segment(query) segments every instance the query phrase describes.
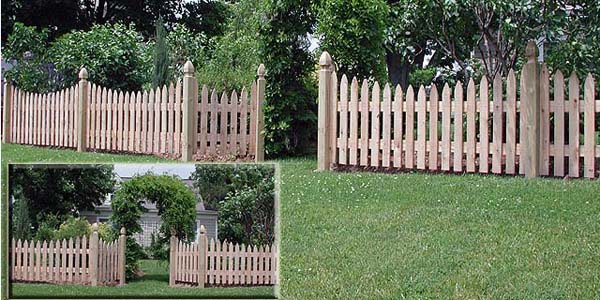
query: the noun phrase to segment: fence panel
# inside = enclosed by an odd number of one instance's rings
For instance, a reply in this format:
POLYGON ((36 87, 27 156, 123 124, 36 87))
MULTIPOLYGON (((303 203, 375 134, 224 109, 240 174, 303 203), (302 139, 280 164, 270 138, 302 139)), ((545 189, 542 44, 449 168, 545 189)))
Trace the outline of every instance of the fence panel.
POLYGON ((125 262, 125 230, 121 229, 121 235, 118 240, 108 243, 98 239, 97 225, 96 223, 90 240, 85 236, 67 240, 35 241, 24 241, 12 239, 10 249, 10 278, 12 282, 40 282, 60 284, 94 285, 91 274, 97 274, 100 285, 122 285, 126 282, 124 276, 125 262), (99 246, 96 248, 92 247, 95 238, 99 246), (95 266, 93 257, 98 262, 95 266))
MULTIPOLYGON (((319 169, 343 168, 347 166, 437 171, 504 174, 534 176, 565 176, 565 166, 570 177, 598 178, 600 159, 600 129, 597 125, 600 102, 596 97, 594 77, 589 73, 582 85, 574 72, 567 79, 568 98, 565 100, 565 79, 560 71, 551 76, 546 65, 529 61, 527 67, 538 73, 535 78, 518 77, 514 70, 509 70, 507 78, 496 76, 490 85, 485 77, 477 84, 470 79, 465 90, 459 81, 453 88, 445 83, 439 99, 436 85, 418 87, 418 92, 410 85, 405 92, 398 86, 390 103, 391 91, 387 84, 381 94, 379 82, 363 81, 359 93, 357 77, 348 87, 347 76, 341 73, 339 88, 336 72, 320 72, 321 76, 332 76, 331 80, 321 80, 322 85, 329 82, 334 92, 319 93, 327 96, 318 101, 331 101, 332 113, 321 113, 318 117, 334 119, 320 124, 336 124, 318 130, 320 135, 327 129, 331 144, 318 147, 333 150, 325 160, 330 162, 329 166, 318 165, 319 169)), ((332 65, 322 65, 323 70, 328 70, 332 65)))

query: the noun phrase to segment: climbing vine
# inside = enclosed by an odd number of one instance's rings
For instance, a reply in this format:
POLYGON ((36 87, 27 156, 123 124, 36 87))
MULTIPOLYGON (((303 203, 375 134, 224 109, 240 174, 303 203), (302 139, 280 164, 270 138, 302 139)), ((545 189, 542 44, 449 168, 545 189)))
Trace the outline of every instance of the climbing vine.
POLYGON ((155 203, 162 221, 157 241, 165 246, 172 232, 181 240, 188 240, 194 238, 194 230, 196 214, 195 210, 196 200, 193 193, 177 176, 157 175, 150 172, 145 174, 136 176, 129 181, 124 182, 115 194, 111 204, 113 212, 111 219, 114 228, 126 227, 127 231, 127 241, 126 274, 128 278, 133 278, 139 269, 138 260, 143 256, 141 247, 131 236, 142 231, 139 221, 141 216, 146 210, 144 202, 155 203))

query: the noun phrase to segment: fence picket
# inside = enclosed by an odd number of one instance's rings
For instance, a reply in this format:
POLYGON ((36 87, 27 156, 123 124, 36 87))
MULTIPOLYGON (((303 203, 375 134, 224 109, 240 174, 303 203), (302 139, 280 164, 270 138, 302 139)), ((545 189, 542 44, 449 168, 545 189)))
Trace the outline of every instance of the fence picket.
POLYGON ((369 98, 369 89, 367 80, 363 80, 361 89, 360 108, 360 120, 361 124, 360 135, 360 166, 368 166, 369 135, 369 107, 370 103, 369 98))
POLYGON ((580 131, 579 126, 580 121, 579 100, 579 81, 574 70, 569 79, 569 151, 569 177, 579 177, 579 168, 580 146, 579 135, 580 131))
POLYGON ((477 133, 476 124, 477 108, 477 104, 475 96, 475 84, 472 78, 468 81, 467 90, 467 99, 466 110, 467 125, 466 160, 466 171, 471 173, 475 172, 476 152, 476 139, 477 133))
POLYGON ((219 146, 218 151, 219 155, 226 155, 228 152, 228 144, 227 139, 228 135, 227 130, 228 109, 229 105, 229 99, 226 93, 227 92, 223 92, 221 98, 219 108, 219 120, 220 122, 218 139, 219 137, 219 146))
POLYGON ((516 120, 516 99, 517 95, 516 90, 516 79, 514 71, 511 69, 508 74, 507 83, 506 120, 506 127, 505 168, 505 172, 509 174, 515 174, 516 143, 516 129, 517 125, 516 120))
POLYGON ((358 139, 359 117, 359 101, 358 82, 355 76, 351 84, 351 99, 349 111, 350 111, 350 129, 348 145, 349 147, 349 164, 356 165, 358 160, 358 139))
POLYGON ((240 99, 240 109, 239 107, 240 115, 240 156, 245 157, 248 152, 248 100, 247 91, 245 87, 243 87, 241 92, 240 99))
POLYGON ((380 123, 381 119, 380 104, 380 90, 379 83, 375 82, 372 90, 371 111, 371 127, 370 158, 371 166, 375 167, 379 167, 380 141, 380 123))
POLYGON ((503 128, 503 117, 502 80, 501 76, 497 75, 494 79, 493 86, 493 106, 494 110, 493 115, 493 138, 492 161, 492 172, 496 174, 500 174, 502 170, 502 160, 503 128))
POLYGON ((341 79, 339 96, 340 98, 339 108, 340 120, 339 129, 339 142, 337 143, 339 150, 338 160, 337 163, 341 165, 347 165, 347 159, 348 137, 347 133, 348 131, 348 108, 349 110, 348 101, 348 84, 346 75, 344 74, 341 79))
POLYGON ((390 85, 386 84, 384 88, 383 97, 383 128, 382 133, 383 137, 382 142, 382 167, 390 167, 391 152, 391 148, 392 126, 391 128, 392 120, 392 116, 391 112, 392 106, 391 92, 390 85))
POLYGON ((230 100, 231 101, 230 110, 230 123, 229 146, 229 154, 236 156, 239 154, 238 137, 238 120, 239 118, 238 113, 239 101, 238 96, 236 91, 234 90, 232 93, 230 100))
POLYGON ((449 171, 450 169, 451 145, 451 140, 450 136, 451 130, 451 113, 450 88, 447 83, 443 86, 442 95, 442 138, 441 145, 442 149, 441 158, 441 171, 449 171))
POLYGON ((415 121, 414 117, 415 111, 415 97, 413 87, 409 85, 406 96, 406 128, 405 151, 405 167, 409 169, 414 169, 414 160, 415 154, 414 147, 415 141, 414 134, 415 127, 414 129, 415 121))
MULTIPOLYGON (((178 80, 176 84, 175 91, 175 133, 175 137, 174 141, 175 145, 175 154, 181 154, 182 140, 183 139, 181 126, 182 118, 181 110, 182 102, 182 81, 178 80)), ((205 86, 203 86, 203 92, 202 96, 203 102, 205 99, 205 92, 206 94, 205 86)), ((206 139, 203 140, 204 144, 206 143, 206 139)))
POLYGON ((584 176, 588 178, 593 178, 596 172, 595 165, 595 151, 596 146, 595 127, 596 123, 595 118, 596 111, 595 102, 595 82, 592 75, 588 73, 584 86, 584 163, 584 176))
POLYGON ((542 64, 540 76, 540 117, 540 169, 539 167, 540 175, 545 176, 549 175, 550 153, 550 95, 549 72, 546 64, 542 64))
POLYGON ((417 164, 417 169, 421 170, 425 170, 425 158, 427 154, 426 147, 427 149, 426 134, 426 126, 427 122, 426 117, 427 117, 426 96, 425 88, 422 84, 418 91, 416 108, 417 114, 417 140, 416 144, 417 164))
POLYGON ((162 91, 162 95, 160 99, 160 109, 161 113, 160 130, 160 146, 159 153, 168 154, 169 152, 167 148, 168 146, 167 139, 168 141, 168 126, 167 128, 168 120, 168 105, 169 105, 168 101, 171 89, 172 86, 164 85, 162 91))
POLYGON ((463 151, 464 147, 463 140, 463 100, 464 102, 462 82, 458 81, 455 87, 454 92, 454 127, 453 168, 453 172, 462 172, 463 168, 463 151))
POLYGON ((438 170, 439 143, 438 132, 438 111, 439 113, 438 104, 439 106, 438 97, 438 93, 437 88, 435 84, 433 84, 430 91, 430 100, 429 129, 429 160, 428 165, 430 170, 438 170))

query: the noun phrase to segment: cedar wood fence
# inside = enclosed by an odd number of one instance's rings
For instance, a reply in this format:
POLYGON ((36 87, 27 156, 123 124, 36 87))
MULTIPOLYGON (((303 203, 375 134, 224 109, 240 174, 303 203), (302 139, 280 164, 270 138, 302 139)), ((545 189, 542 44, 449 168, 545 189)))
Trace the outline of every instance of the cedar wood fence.
POLYGON ((212 240, 208 244, 204 226, 201 225, 199 243, 185 243, 173 235, 170 240, 170 286, 235 286, 264 285, 275 285, 278 281, 278 260, 277 249, 275 245, 269 246, 248 246, 212 240))
POLYGON ((92 234, 88 242, 87 237, 58 241, 24 241, 12 239, 10 255, 11 263, 10 271, 11 281, 16 282, 40 282, 60 284, 96 285, 125 285, 125 228, 121 229, 119 238, 115 241, 109 243, 98 238, 98 225, 94 223, 92 234))
POLYGON ((498 76, 493 80, 491 95, 486 77, 481 80, 478 91, 472 79, 467 85, 465 102, 463 86, 459 81, 452 92, 447 84, 442 88, 441 101, 437 87, 433 83, 428 94, 422 85, 415 98, 414 88, 410 85, 405 94, 399 86, 393 91, 387 83, 383 89, 383 102, 379 84, 375 82, 372 87, 364 80, 360 89, 356 78, 349 84, 344 74, 338 86, 338 76, 332 69, 332 59, 326 51, 320 58, 318 138, 318 170, 350 166, 457 172, 506 174, 510 175, 523 174, 527 177, 548 176, 597 178, 600 159, 599 132, 595 122, 600 109, 600 100, 595 99, 595 81, 590 73, 585 80, 582 94, 577 76, 573 73, 568 79, 568 102, 565 98, 565 79, 559 70, 553 77, 553 89, 551 89, 550 75, 546 65, 536 62, 536 45, 530 41, 526 50, 528 61, 523 67, 519 83, 512 69, 505 80, 498 76))
POLYGON ((184 66, 184 78, 176 83, 143 92, 123 92, 105 88, 87 81, 88 74, 85 68, 80 71, 78 84, 65 90, 46 94, 25 92, 7 83, 4 88, 3 141, 22 144, 75 148, 79 151, 96 150, 150 154, 171 157, 180 157, 185 161, 218 157, 227 159, 236 158, 253 158, 257 161, 264 160, 264 122, 263 107, 265 87, 265 67, 261 64, 258 69, 258 79, 253 82, 249 91, 244 88, 238 94, 235 90, 230 94, 223 92, 220 97, 214 89, 210 93, 206 85, 199 87, 195 78, 193 64, 188 61, 184 66))

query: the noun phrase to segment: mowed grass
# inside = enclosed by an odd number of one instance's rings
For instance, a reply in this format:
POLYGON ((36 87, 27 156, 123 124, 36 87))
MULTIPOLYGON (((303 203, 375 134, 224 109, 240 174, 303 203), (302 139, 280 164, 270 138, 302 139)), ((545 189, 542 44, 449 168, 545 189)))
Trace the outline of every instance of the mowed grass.
MULTIPOLYGON (((519 177, 409 173, 402 174, 315 172, 316 160, 312 159, 278 159, 281 166, 281 287, 280 291, 282 299, 600 299, 600 182, 587 180, 538 179, 530 180, 519 177)), ((31 155, 46 162, 65 160, 46 149, 34 149, 31 155)), ((128 162, 129 157, 110 157, 111 162, 128 162)), ((3 161, 14 158, 5 155, 3 147, 3 161)), ((96 162, 104 160, 89 153, 96 162)))
POLYGON ((32 284, 20 283, 12 284, 12 295, 16 298, 47 298, 47 296, 58 297, 82 298, 123 297, 136 297, 140 298, 160 296, 166 298, 196 298, 200 297, 221 298, 274 298, 274 287, 248 287, 226 288, 208 288, 202 289, 190 287, 188 288, 170 288, 168 285, 169 280, 168 269, 168 264, 164 262, 149 260, 142 260, 140 263, 142 270, 146 273, 144 277, 128 283, 124 286, 120 287, 99 287, 68 285, 38 284, 32 284))

